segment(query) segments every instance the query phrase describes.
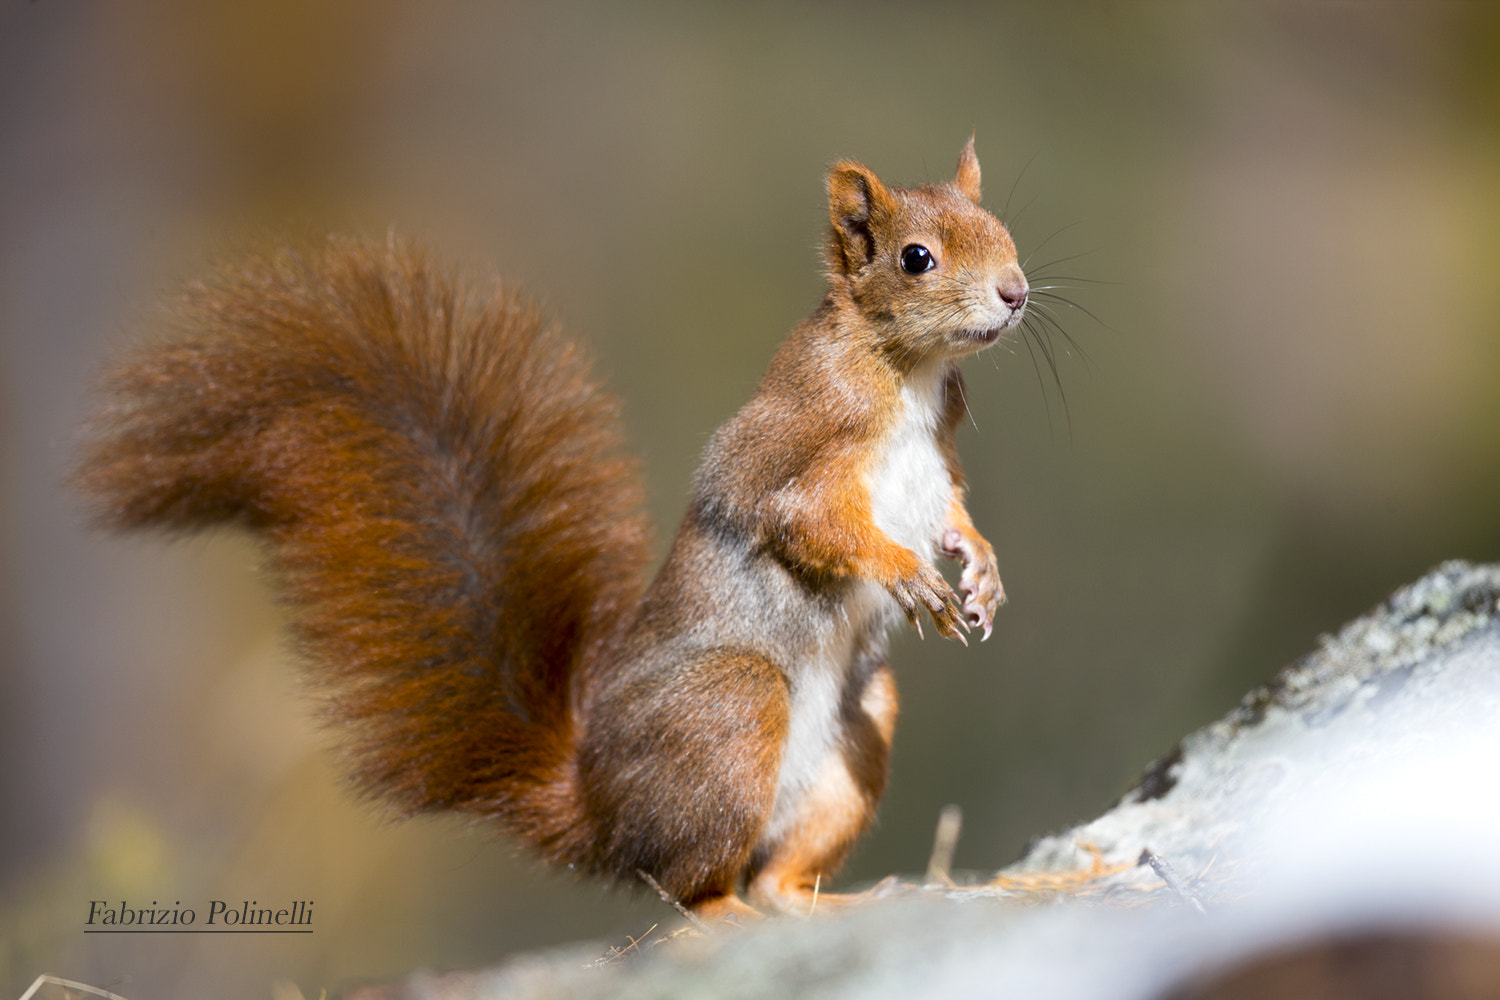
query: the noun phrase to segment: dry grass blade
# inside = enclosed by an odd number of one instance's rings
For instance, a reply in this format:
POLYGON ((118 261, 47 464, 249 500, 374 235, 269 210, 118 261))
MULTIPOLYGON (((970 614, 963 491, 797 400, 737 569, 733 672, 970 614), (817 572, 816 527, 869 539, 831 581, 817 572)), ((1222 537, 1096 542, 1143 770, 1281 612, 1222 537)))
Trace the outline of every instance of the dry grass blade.
POLYGON ((706 923, 684 906, 675 898, 665 891, 657 881, 649 874, 643 870, 637 870, 637 875, 649 886, 658 893, 661 899, 675 909, 699 930, 704 933, 709 933, 710 929, 706 923))
POLYGON ((1080 848, 1092 856, 1089 868, 1066 871, 1054 871, 1019 874, 999 874, 987 885, 999 895, 1036 895, 1050 893, 1077 893, 1098 883, 1104 879, 1135 867, 1131 864, 1106 864, 1098 848, 1091 844, 1078 844, 1080 848))
POLYGON ((21 996, 18 1000, 31 1000, 43 986, 49 984, 58 986, 68 992, 79 992, 105 998, 109 1000, 125 1000, 125 998, 104 989, 50 975, 43 974, 39 976, 21 996))
POLYGON ((931 886, 952 886, 951 872, 953 860, 962 825, 962 810, 956 805, 948 805, 941 810, 934 836, 934 841, 925 877, 925 884, 931 886))

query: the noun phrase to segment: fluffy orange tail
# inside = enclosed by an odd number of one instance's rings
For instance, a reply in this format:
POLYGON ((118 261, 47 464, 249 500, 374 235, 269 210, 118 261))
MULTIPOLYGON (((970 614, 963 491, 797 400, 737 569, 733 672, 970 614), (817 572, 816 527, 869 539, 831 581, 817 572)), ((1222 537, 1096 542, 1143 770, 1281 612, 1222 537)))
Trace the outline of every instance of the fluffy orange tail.
POLYGON ((586 357, 519 296, 503 289, 481 299, 429 262, 422 250, 392 240, 386 245, 334 240, 307 251, 282 250, 218 272, 211 281, 191 288, 175 312, 177 332, 126 357, 104 375, 105 400, 75 480, 108 528, 197 529, 226 521, 248 526, 268 541, 269 559, 315 682, 330 688, 329 714, 348 734, 357 784, 409 812, 452 809, 494 817, 559 860, 570 855, 573 719, 578 687, 639 597, 648 541, 635 465, 621 454, 616 404, 591 378, 586 357))

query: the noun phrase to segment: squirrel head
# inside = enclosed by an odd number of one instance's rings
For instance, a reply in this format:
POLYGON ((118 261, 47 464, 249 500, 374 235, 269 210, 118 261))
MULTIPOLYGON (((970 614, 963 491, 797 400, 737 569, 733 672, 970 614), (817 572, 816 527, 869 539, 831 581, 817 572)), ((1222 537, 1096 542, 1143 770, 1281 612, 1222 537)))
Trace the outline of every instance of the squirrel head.
POLYGON ((866 166, 848 160, 834 164, 827 177, 831 229, 826 252, 830 287, 846 289, 854 307, 892 353, 901 358, 952 357, 982 350, 1021 322, 1029 289, 1009 233, 996 217, 981 207, 980 169, 971 137, 962 150, 954 179, 946 184, 888 188, 866 166))

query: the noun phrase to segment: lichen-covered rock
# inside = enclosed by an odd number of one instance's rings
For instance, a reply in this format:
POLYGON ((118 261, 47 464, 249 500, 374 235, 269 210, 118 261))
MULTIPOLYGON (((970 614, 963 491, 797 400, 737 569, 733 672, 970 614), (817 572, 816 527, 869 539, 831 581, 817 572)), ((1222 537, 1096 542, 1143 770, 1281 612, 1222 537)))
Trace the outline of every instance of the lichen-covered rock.
MULTIPOLYGON (((1210 896, 1241 892, 1257 874, 1265 823, 1291 804, 1312 802, 1341 788, 1352 773, 1367 775, 1417 759, 1458 732, 1482 730, 1500 714, 1500 568, 1454 561, 1391 595, 1380 607, 1321 641, 1320 648, 1250 693, 1222 719, 1184 738, 1170 754, 1156 763, 1116 807, 1090 823, 1035 843, 1011 873, 1064 870, 1096 862, 1087 845, 1115 865, 1135 861, 1146 848, 1165 858, 1201 892, 1210 896)), ((1150 868, 1135 868, 1110 877, 1120 885, 1158 884, 1150 868)))

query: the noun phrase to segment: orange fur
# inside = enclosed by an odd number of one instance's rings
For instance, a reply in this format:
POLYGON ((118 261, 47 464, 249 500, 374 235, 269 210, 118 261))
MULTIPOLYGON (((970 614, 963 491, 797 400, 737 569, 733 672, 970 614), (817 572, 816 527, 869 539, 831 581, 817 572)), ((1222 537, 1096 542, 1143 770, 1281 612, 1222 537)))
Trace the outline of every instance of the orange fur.
POLYGON ((520 296, 504 287, 481 299, 411 245, 336 241, 224 269, 176 303, 176 337, 143 347, 110 370, 102 386, 107 398, 76 479, 105 527, 194 529, 229 520, 260 530, 299 645, 327 691, 330 720, 352 735, 352 772, 359 786, 409 812, 454 808, 501 819, 522 835, 551 844, 576 820, 553 815, 565 791, 573 723, 570 686, 613 640, 641 589, 648 537, 634 463, 620 454, 616 404, 589 378, 585 357, 520 296))
POLYGON ((755 396, 714 436, 696 480, 694 497, 660 573, 643 589, 647 539, 634 463, 621 454, 615 403, 591 379, 583 352, 503 285, 481 296, 409 243, 334 240, 303 250, 283 249, 220 271, 177 303, 174 334, 129 355, 104 378, 104 403, 75 479, 106 527, 192 530, 227 521, 259 533, 313 679, 325 688, 330 721, 345 733, 358 786, 406 811, 453 810, 495 819, 553 861, 631 882, 643 871, 673 897, 708 914, 744 912, 736 894, 745 881, 769 905, 797 908, 817 876, 831 873, 871 821, 884 786, 897 697, 883 649, 890 620, 927 611, 944 635, 989 620, 1000 597, 993 551, 967 516, 954 434, 962 412, 957 360, 990 344, 1021 315, 1000 300, 1026 286, 1005 227, 977 206, 980 174, 970 141, 953 184, 890 189, 862 165, 842 161, 829 172, 828 296, 778 351, 755 396), (940 551, 965 561, 963 606, 931 563, 940 551), (922 274, 903 264, 905 248, 927 246, 934 265, 922 274), (933 519, 909 523, 907 505, 933 519))

